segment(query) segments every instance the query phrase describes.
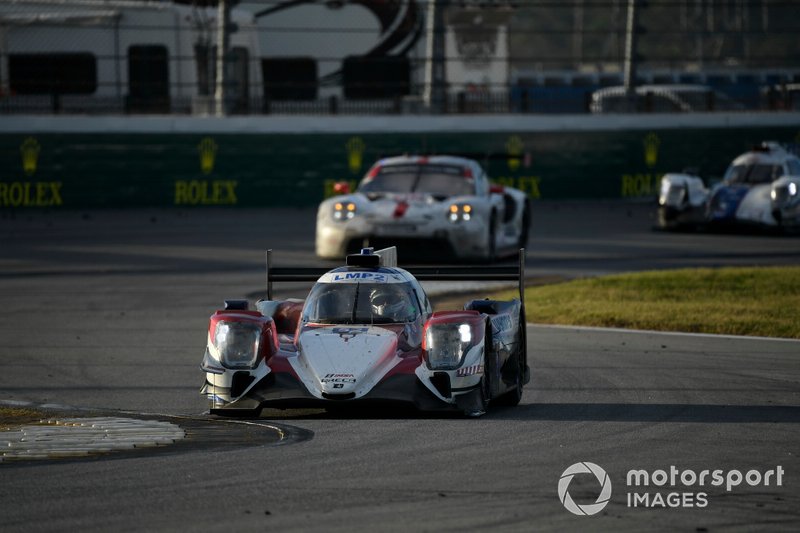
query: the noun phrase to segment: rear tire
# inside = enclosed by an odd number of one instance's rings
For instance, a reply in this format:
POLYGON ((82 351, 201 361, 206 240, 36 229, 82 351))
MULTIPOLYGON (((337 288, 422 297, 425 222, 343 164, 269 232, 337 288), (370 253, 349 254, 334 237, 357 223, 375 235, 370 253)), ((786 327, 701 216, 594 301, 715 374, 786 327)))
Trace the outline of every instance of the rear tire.
POLYGON ((522 225, 520 237, 518 244, 519 248, 526 248, 529 239, 531 220, 531 214, 530 201, 526 199, 523 212, 522 219, 522 225))
POLYGON ((496 399, 495 402, 497 405, 510 407, 517 406, 521 401, 523 390, 523 381, 524 383, 523 374, 524 370, 520 369, 517 373, 516 380, 516 388, 504 394, 496 399))

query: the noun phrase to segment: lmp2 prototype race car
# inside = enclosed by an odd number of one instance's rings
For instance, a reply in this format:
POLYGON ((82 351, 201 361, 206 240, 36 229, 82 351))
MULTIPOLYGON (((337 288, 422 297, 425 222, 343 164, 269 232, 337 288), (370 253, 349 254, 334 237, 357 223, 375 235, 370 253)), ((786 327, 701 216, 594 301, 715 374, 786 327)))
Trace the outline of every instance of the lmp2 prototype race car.
POLYGON ((267 252, 267 299, 258 301, 253 311, 246 300, 230 300, 210 318, 206 351, 201 367, 207 379, 200 393, 208 397, 211 414, 227 416, 257 416, 263 408, 323 407, 336 410, 352 404, 387 403, 413 405, 422 410, 459 410, 469 417, 483 415, 489 404, 517 405, 530 375, 527 359, 524 298, 524 249, 516 266, 450 267, 419 267, 414 274, 396 266, 396 248, 375 251, 367 249, 347 257, 346 266, 327 271, 314 268, 273 268, 267 252), (420 280, 515 280, 518 284, 521 298, 508 301, 472 300, 461 310, 434 312, 420 280), (316 281, 305 300, 271 300, 273 281, 316 281))
POLYGON ((686 173, 672 173, 663 175, 659 197, 658 220, 659 227, 664 229, 701 228, 744 226, 791 231, 800 230, 800 158, 775 142, 765 142, 751 150, 735 158, 728 168, 721 183, 708 189, 700 177, 686 173))
POLYGON ((399 156, 379 160, 368 171, 355 192, 349 192, 347 184, 337 184, 338 191, 345 193, 323 201, 318 210, 316 226, 316 254, 321 258, 338 259, 365 246, 406 246, 403 250, 423 252, 434 249, 439 257, 445 249, 451 257, 492 262, 496 257, 512 254, 525 246, 528 239, 531 216, 530 202, 526 194, 518 189, 491 184, 480 163, 460 156, 436 156, 399 156))

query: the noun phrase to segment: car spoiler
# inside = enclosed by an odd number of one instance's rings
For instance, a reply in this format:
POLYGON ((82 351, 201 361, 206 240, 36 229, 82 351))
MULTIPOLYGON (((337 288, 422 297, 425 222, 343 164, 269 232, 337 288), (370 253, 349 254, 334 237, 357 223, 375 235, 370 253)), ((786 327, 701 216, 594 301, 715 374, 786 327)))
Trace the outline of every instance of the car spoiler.
MULTIPOLYGON (((458 266, 414 266, 403 269, 410 273, 419 281, 517 281, 522 314, 525 318, 525 249, 520 247, 517 264, 484 266, 479 265, 466 267, 458 266)), ((272 287, 274 282, 314 282, 332 269, 325 267, 277 267, 272 265, 272 249, 267 249, 266 254, 266 292, 268 301, 272 299, 272 287)))

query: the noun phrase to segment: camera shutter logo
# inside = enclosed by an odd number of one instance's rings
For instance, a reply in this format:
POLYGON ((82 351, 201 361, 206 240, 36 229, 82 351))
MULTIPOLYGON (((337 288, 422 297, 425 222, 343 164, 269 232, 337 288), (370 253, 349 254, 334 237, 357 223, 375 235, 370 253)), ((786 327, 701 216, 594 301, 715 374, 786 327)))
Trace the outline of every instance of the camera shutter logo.
POLYGON ((567 510, 576 515, 584 515, 588 516, 596 514, 602 510, 608 503, 610 499, 612 490, 610 478, 602 467, 590 462, 574 463, 563 472, 558 485, 558 494, 561 502, 567 510), (602 487, 599 496, 594 504, 579 505, 574 502, 568 491, 570 483, 576 474, 587 474, 589 473, 593 474, 602 487))

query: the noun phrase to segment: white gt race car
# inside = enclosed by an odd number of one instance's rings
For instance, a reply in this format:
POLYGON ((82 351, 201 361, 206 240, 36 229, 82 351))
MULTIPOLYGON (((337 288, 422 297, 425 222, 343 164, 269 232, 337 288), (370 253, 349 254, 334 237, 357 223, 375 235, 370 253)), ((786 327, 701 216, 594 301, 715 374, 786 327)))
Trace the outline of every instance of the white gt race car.
POLYGON ((491 262, 498 257, 511 254, 527 245, 532 209, 527 195, 519 190, 492 184, 482 167, 475 160, 453 156, 400 156, 382 159, 372 166, 353 193, 348 192, 346 184, 336 184, 342 194, 323 201, 318 210, 316 226, 316 253, 320 258, 337 259, 367 246, 394 246, 420 254, 433 251, 438 259, 447 251, 450 257, 491 262))
POLYGON ((700 177, 687 173, 668 173, 662 179, 659 197, 658 222, 660 228, 667 229, 744 226, 790 231, 800 229, 800 158, 774 142, 766 142, 735 158, 728 168, 721 183, 708 189, 700 177))

